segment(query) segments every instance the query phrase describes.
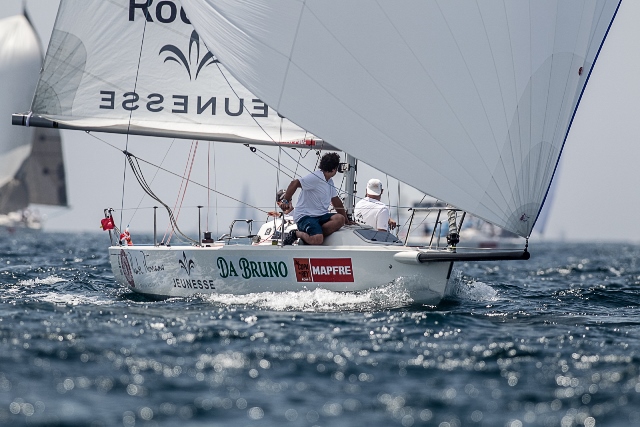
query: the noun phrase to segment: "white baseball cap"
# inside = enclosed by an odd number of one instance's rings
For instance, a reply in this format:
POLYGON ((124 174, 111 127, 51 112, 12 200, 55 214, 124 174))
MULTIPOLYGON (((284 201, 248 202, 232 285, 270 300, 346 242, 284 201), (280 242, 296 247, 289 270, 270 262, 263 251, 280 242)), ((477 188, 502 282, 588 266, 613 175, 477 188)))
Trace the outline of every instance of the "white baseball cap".
POLYGON ((367 194, 378 196, 380 196, 382 192, 383 188, 382 184, 380 180, 373 178, 375 179, 370 179, 367 184, 367 194))

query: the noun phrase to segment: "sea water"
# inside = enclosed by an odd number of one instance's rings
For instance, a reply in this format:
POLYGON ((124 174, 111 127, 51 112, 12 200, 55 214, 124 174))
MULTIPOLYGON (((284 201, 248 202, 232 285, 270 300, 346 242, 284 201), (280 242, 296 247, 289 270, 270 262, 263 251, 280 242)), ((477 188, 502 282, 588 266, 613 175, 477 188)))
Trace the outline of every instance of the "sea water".
POLYGON ((617 244, 532 243, 530 261, 456 264, 447 297, 437 308, 415 305, 398 283, 360 294, 303 291, 281 294, 260 293, 243 296, 200 296, 153 301, 115 285, 107 256, 108 237, 97 234, 2 235, 0 254, 0 425, 77 426, 455 426, 640 426, 640 246, 617 244))

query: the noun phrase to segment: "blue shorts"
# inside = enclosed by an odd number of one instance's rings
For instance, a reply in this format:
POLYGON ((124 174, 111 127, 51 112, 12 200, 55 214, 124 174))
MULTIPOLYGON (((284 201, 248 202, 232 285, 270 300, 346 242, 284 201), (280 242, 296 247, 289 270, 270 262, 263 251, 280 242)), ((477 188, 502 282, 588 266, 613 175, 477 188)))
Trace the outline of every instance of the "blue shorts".
POLYGON ((336 213, 328 213, 321 216, 316 217, 310 216, 305 216, 301 218, 297 221, 297 225, 298 229, 306 233, 310 236, 321 234, 323 234, 322 229, 322 225, 329 221, 333 215, 336 215, 336 213))

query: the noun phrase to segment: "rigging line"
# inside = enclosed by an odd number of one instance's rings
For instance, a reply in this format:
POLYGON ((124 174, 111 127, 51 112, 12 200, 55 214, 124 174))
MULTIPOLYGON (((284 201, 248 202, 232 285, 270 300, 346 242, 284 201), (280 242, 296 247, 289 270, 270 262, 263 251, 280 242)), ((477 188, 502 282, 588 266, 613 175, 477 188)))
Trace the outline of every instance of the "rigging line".
MULTIPOLYGON (((418 203, 418 206, 420 206, 426 197, 428 195, 424 194, 422 198, 418 203)), ((405 222, 402 226, 402 228, 406 227, 407 225, 410 221, 410 217, 405 220, 405 222)), ((398 224, 400 224, 399 219, 399 214, 400 204, 398 201, 398 206, 396 207, 398 210, 398 224)), ((421 223, 417 225, 414 229, 415 230, 419 226, 423 224, 426 219, 426 216, 421 223)), ((407 233, 408 234, 410 234, 411 230, 409 229, 407 233)), ((427 218, 429 214, 430 213, 427 213, 427 218)), ((400 225, 398 225, 398 228, 400 228, 400 225)), ((398 230, 398 234, 399 232, 401 230, 398 230)))
MULTIPOLYGON (((249 115, 256 124, 264 133, 268 138, 270 140, 276 144, 276 145, 280 145, 280 142, 274 140, 271 136, 256 119, 249 111, 243 102, 242 105, 243 108, 249 115)), ((229 87, 234 94, 239 101, 241 99, 231 84, 222 70, 219 62, 216 62, 216 66, 229 87)))
MULTIPOLYGON (((189 157, 191 157, 187 161, 187 165, 189 165, 188 173, 184 182, 184 189, 182 190, 182 194, 176 216, 176 220, 178 219, 181 212, 189 181, 192 171, 193 163, 195 160, 196 153, 198 146, 198 141, 194 141, 192 144, 192 148, 193 150, 189 157), (190 166, 189 164, 189 160, 191 160, 190 166)), ((169 240, 172 239, 170 235, 169 240)))
MULTIPOLYGON (((274 206, 274 211, 277 212, 279 198, 277 195, 280 189, 280 183, 281 163, 282 147, 278 146, 278 156, 277 161, 278 167, 276 173, 276 192, 275 190, 276 197, 273 202, 274 206)), ((280 140, 282 140, 282 127, 284 119, 282 116, 280 119, 280 127, 279 125, 280 133, 280 140)), ((284 216, 283 219, 283 226, 282 230, 284 235, 284 216)), ((275 227, 275 216, 274 218, 274 229, 275 227)))
MULTIPOLYGON (((159 169, 165 172, 181 179, 184 179, 184 177, 174 172, 141 158, 137 156, 132 153, 127 152, 104 140, 92 134, 88 131, 85 131, 88 135, 109 146, 125 154, 126 155, 130 155, 142 162, 159 169)), ((269 211, 263 210, 263 209, 241 201, 233 197, 202 184, 192 180, 188 180, 193 184, 213 192, 229 199, 247 206, 248 207, 267 213, 269 211)), ((214 185, 215 183, 215 141, 214 143, 214 185)))
MULTIPOLYGON (((391 218, 391 200, 390 191, 388 191, 387 194, 387 201, 388 199, 387 207, 389 210, 389 218, 391 218)), ((389 175, 385 173, 385 178, 386 184, 385 188, 389 189, 389 175)), ((390 231, 391 231, 389 228, 387 229, 390 231)))
MULTIPOLYGON (((180 197, 180 192, 181 194, 185 181, 185 176, 188 166, 193 150, 194 145, 194 141, 192 141, 187 161, 186 160, 185 168, 179 189, 176 195, 176 199, 173 206, 173 211, 175 212, 178 205, 178 201, 180 197)), ((162 239, 163 244, 166 238, 166 241, 170 240, 171 236, 171 224, 169 224, 166 229, 162 239)))
MULTIPOLYGON (((268 133, 260 124, 256 119, 242 103, 243 108, 249 115, 256 124, 265 134, 272 142, 278 146, 282 146, 282 124, 285 118, 279 114, 277 115, 281 118, 280 129, 280 141, 275 141, 268 133)), ((219 61, 216 65, 221 74, 227 83, 229 87, 239 100, 241 99, 233 87, 230 83, 225 74, 220 67, 219 61)), ((305 134, 304 139, 306 140, 308 133, 305 129, 305 134)), ((285 152, 291 159, 295 161, 292 156, 285 152)), ((299 151, 301 154, 301 150, 294 148, 294 149, 299 151)), ((305 168, 309 172, 313 172, 306 168, 305 168)), ((299 157, 302 155, 299 153, 299 157)), ((245 144, 248 146, 250 144, 245 144)))
MULTIPOLYGON (((133 215, 131 216, 130 221, 133 222, 133 218, 134 218, 136 214, 136 210, 139 209, 144 199, 144 196, 142 196, 137 206, 137 207, 133 209, 134 211, 133 215)), ((169 148, 167 150, 160 164, 161 165, 163 164, 171 149, 175 141, 175 137, 171 143, 169 148)), ((156 178, 159 171, 157 168, 150 183, 151 184, 154 182, 156 178)))
MULTIPOLYGON (((210 140, 208 144, 207 161, 207 186, 210 187, 210 164, 211 146, 211 142, 210 140)), ((206 231, 209 231, 209 224, 210 202, 210 192, 207 192, 207 203, 206 224, 206 231)))
MULTIPOLYGON (((277 212, 279 198, 277 195, 280 189, 280 172, 281 172, 280 168, 281 154, 282 148, 278 146, 278 168, 276 172, 276 189, 274 194, 276 194, 276 197, 273 202, 274 206, 274 210, 277 212)), ((275 223, 275 217, 274 219, 274 225, 275 223)))
MULTIPOLYGON (((262 160, 266 163, 273 167, 277 168, 276 163, 277 165, 278 161, 265 152, 255 147, 250 146, 247 144, 244 145, 249 147, 251 152, 256 155, 262 160), (260 154, 257 153, 259 152, 260 154), (269 160, 266 159, 268 158, 269 160)), ((292 172, 293 173, 292 169, 288 167, 283 165, 282 168, 286 169, 292 172)), ((292 177, 291 175, 285 173, 287 176, 292 177)), ((297 161, 294 158, 293 161, 297 161)))
MULTIPOLYGON (((389 189, 389 178, 388 174, 385 173, 385 178, 386 184, 385 188, 389 189)), ((391 206, 391 202, 390 193, 389 190, 387 194, 388 203, 387 204, 389 209, 391 206)))
MULTIPOLYGON (((275 141, 271 136, 257 120, 250 112, 246 106, 242 102, 242 107, 252 119, 255 123, 270 140, 277 146, 282 146, 282 123, 285 118, 278 114, 281 119, 280 130, 280 141, 275 141)), ((240 97, 229 81, 221 67, 220 63, 216 61, 216 66, 230 89, 239 100, 241 99, 240 97)), ((297 161, 290 154, 285 151, 284 153, 288 156, 294 161, 297 161)), ((305 129, 305 140, 308 134, 308 133, 305 129)), ((253 147, 256 151, 251 150, 255 154, 258 149, 253 147)), ((309 173, 313 172, 306 168, 309 173)), ((265 154, 264 154, 266 157, 271 157, 265 154)), ((250 144, 245 144, 248 146, 250 144)))
MULTIPOLYGON (((300 151, 300 149, 294 147, 290 147, 286 145, 282 144, 276 144, 276 146, 281 146, 284 148, 291 148, 294 150, 300 151)), ((292 156, 291 156, 286 150, 282 152, 287 155, 292 161, 296 162, 296 159, 292 156)), ((251 147, 249 143, 244 145, 250 146, 250 148, 253 148, 257 151, 261 151, 261 152, 266 154, 264 155, 270 157, 264 152, 260 150, 256 147, 251 147)), ((322 148, 319 148, 315 150, 322 153, 322 148)), ((313 172, 307 168, 303 166, 303 168, 309 172, 313 172)))
MULTIPOLYGON (((256 124, 268 138, 270 140, 277 146, 283 146, 282 139, 282 123, 285 118, 276 112, 281 119, 280 132, 280 141, 274 140, 271 136, 250 112, 243 102, 242 105, 243 108, 256 124)), ((219 62, 217 62, 216 65, 220 73, 225 80, 228 86, 237 98, 239 100, 241 99, 227 78, 221 67, 219 62)), ((295 159, 285 151, 285 152, 291 159, 295 161, 295 159)), ((301 129, 305 131, 305 140, 308 133, 308 131, 301 129)))
MULTIPOLYGON (((302 150, 297 150, 298 152, 298 157, 295 170, 294 172, 294 176, 299 176, 297 175, 298 171, 298 168, 300 165, 302 159, 306 157, 306 154, 303 158, 302 154, 302 150)), ((307 136, 307 133, 305 133, 305 140, 307 136)), ((307 155, 309 151, 311 151, 312 150, 308 150, 307 155)))
MULTIPOLYGON (((178 209, 177 207, 176 222, 179 217, 182 207, 186 193, 190 177, 195 159, 197 149, 199 144, 197 140, 192 142, 192 150, 189 157, 187 161, 187 165, 185 167, 189 166, 189 168, 187 176, 185 180, 183 180, 184 186, 184 190, 182 190, 182 184, 181 186, 182 198, 180 199, 180 203, 178 209), (189 159, 192 163, 189 165, 189 159)), ((168 244, 173 234, 173 229, 167 241, 168 244)), ((177 197, 180 198, 180 190, 177 197)), ((176 201, 176 207, 178 202, 176 201)))
POLYGON ((179 229, 177 222, 170 207, 165 203, 154 193, 144 177, 138 160, 135 156, 128 152, 124 152, 130 166, 136 178, 144 191, 152 198, 164 206, 168 213, 170 221, 180 235, 181 235, 189 241, 196 243, 198 243, 186 235, 179 229))
POLYGON ((400 207, 401 188, 401 184, 399 180, 397 180, 397 198, 396 217, 397 221, 396 222, 396 237, 398 236, 399 230, 398 224, 400 224, 400 212, 399 205, 400 207))
MULTIPOLYGON (((139 74, 141 61, 142 52, 144 44, 147 24, 147 20, 145 18, 143 28, 143 32, 140 45, 139 56, 136 71, 136 75, 134 83, 134 88, 133 92, 136 93, 139 74)), ((122 209, 124 207, 124 203, 126 183, 126 168, 127 162, 125 159, 123 170, 123 182, 122 186, 121 207, 122 209)), ((128 151, 129 138, 130 134, 130 129, 133 111, 134 110, 130 110, 128 120, 126 137, 125 148, 128 151)), ((120 225, 122 228, 123 213, 121 210, 120 217, 120 225)))
POLYGON ((215 208, 216 228, 216 232, 218 232, 219 228, 219 222, 218 203, 217 180, 216 157, 216 145, 214 141, 213 143, 213 154, 214 176, 214 183, 215 189, 214 187, 215 201, 215 208))

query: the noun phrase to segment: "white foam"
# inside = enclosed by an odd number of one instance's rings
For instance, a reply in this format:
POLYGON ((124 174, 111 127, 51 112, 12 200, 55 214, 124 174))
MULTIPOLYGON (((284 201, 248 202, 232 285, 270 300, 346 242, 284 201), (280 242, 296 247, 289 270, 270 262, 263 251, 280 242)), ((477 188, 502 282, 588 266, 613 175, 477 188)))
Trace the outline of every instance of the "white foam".
POLYGON ((296 311, 317 312, 354 310, 358 311, 372 309, 392 308, 406 305, 411 302, 405 289, 399 289, 398 285, 389 284, 371 290, 360 292, 333 292, 325 289, 305 290, 294 292, 267 292, 242 295, 218 294, 202 296, 205 300, 226 305, 248 305, 278 311, 296 311))
POLYGON ((499 299, 497 291, 490 286, 490 285, 480 281, 472 280, 466 280, 462 278, 462 273, 458 271, 454 271, 446 290, 445 295, 446 298, 485 302, 486 301, 495 301, 499 299))
POLYGON ((26 287, 32 287, 43 284, 46 285, 52 285, 61 282, 65 282, 68 280, 53 275, 47 277, 43 279, 38 278, 34 279, 22 280, 16 284, 23 288, 26 287))
POLYGON ((41 301, 57 304, 70 305, 74 306, 81 305, 107 305, 113 302, 109 300, 103 300, 96 296, 89 296, 74 294, 68 294, 56 292, 51 292, 49 293, 33 294, 32 297, 41 301))

